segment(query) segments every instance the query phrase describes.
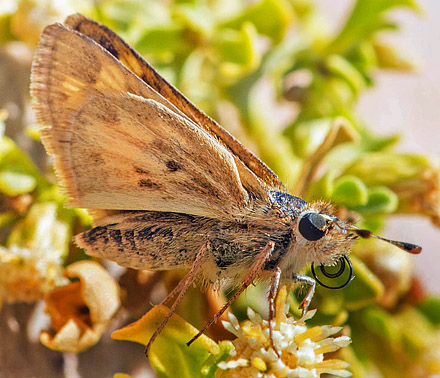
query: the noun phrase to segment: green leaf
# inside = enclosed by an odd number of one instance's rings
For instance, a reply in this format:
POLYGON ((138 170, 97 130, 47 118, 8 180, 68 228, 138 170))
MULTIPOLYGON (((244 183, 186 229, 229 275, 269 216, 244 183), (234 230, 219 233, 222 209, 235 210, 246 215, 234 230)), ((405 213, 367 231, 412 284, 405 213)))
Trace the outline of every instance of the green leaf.
POLYGON ((338 203, 342 203, 348 207, 352 208, 357 206, 361 206, 367 204, 368 198, 368 190, 362 180, 355 176, 344 176, 336 181, 334 185, 333 193, 331 195, 332 200, 338 203))
POLYGON ((341 78, 345 80, 350 86, 355 94, 358 95, 366 86, 366 82, 362 74, 347 60, 341 56, 336 54, 328 56, 325 62, 325 66, 332 74, 341 78))
MULTIPOLYGON (((420 214, 431 217, 434 222, 438 222, 439 214, 439 204, 437 192, 439 176, 437 164, 428 156, 399 154, 391 152, 383 152, 377 153, 367 154, 353 164, 345 173, 351 174, 362 178, 366 185, 371 187, 380 186, 385 186, 391 189, 398 197, 398 211, 402 213, 413 213, 420 214)), ((386 206, 388 213, 395 205, 394 198, 388 198, 392 201, 386 206)))
POLYGON ((411 307, 407 307, 395 315, 395 322, 400 326, 400 330, 402 337, 402 346, 407 355, 412 356, 417 356, 426 351, 426 346, 430 344, 431 340, 430 338, 436 330, 426 317, 417 308, 411 307), (410 323, 411 327, 407 327, 410 323))
POLYGON ((390 187, 395 184, 402 181, 417 178, 421 173, 431 169, 432 163, 429 157, 420 155, 399 154, 391 152, 379 152, 365 155, 354 163, 345 173, 360 177, 365 182, 367 186, 378 186, 382 185, 390 187))
POLYGON ((329 169, 321 178, 312 183, 308 190, 306 197, 306 201, 314 201, 318 200, 329 199, 334 189, 334 182, 336 175, 335 171, 333 169, 329 169))
POLYGON ((211 11, 207 6, 200 3, 194 4, 181 4, 177 5, 174 9, 174 13, 178 20, 183 22, 184 25, 195 32, 200 34, 204 37, 207 38, 211 37, 214 31, 215 22, 211 11))
POLYGON ((9 168, 11 169, 0 171, 0 191, 10 196, 15 196, 23 194, 28 193, 34 190, 37 184, 36 180, 33 176, 19 172, 15 171, 14 167, 9 168))
MULTIPOLYGON (((217 359, 224 359, 228 353, 229 347, 226 343, 219 347, 216 343, 205 335, 202 335, 189 347, 185 344, 199 331, 180 317, 174 313, 167 324, 152 345, 149 354, 149 359, 153 368, 159 376, 173 378, 177 377, 181 378, 212 377, 213 371, 213 364, 217 359), (209 358, 213 355, 218 355, 214 358, 209 358)), ((131 341, 146 345, 153 334, 168 312, 168 308, 162 305, 157 305, 137 321, 117 331, 113 332, 112 336, 114 339, 131 341)))
POLYGON ((385 220, 384 219, 383 214, 378 214, 380 215, 374 216, 370 215, 362 220, 362 221, 358 226, 361 228, 367 229, 368 230, 375 234, 380 232, 383 229, 385 220))
POLYGON ((399 201, 397 195, 393 191, 386 187, 377 187, 369 190, 367 203, 363 206, 357 206, 353 208, 360 213, 365 216, 373 216, 383 214, 388 214, 393 213, 397 209, 399 201))
MULTIPOLYGON (((349 363, 349 367, 348 370, 353 374, 351 378, 364 378, 367 376, 366 369, 363 363, 360 358, 355 352, 353 347, 349 345, 349 347, 341 349, 338 353, 338 358, 349 363)), ((324 323, 327 324, 329 323, 324 323)))
POLYGON ((310 155, 321 145, 328 133, 334 120, 333 118, 319 118, 313 120, 295 123, 285 132, 290 139, 296 155, 303 158, 310 155))
POLYGON ((440 298, 436 297, 430 297, 426 299, 423 302, 418 305, 418 309, 426 316, 433 325, 438 326, 440 325, 440 298))
POLYGON ((391 147, 395 146, 400 139, 400 135, 393 135, 384 137, 382 136, 371 135, 367 130, 363 129, 363 135, 364 137, 362 141, 362 147, 365 152, 385 152, 389 153, 391 148, 391 147))
POLYGON ((410 72, 415 70, 416 66, 412 59, 411 59, 405 54, 391 45, 380 41, 374 41, 373 46, 377 59, 378 66, 382 68, 410 72))
POLYGON ((142 54, 154 55, 167 54, 175 54, 187 49, 186 41, 185 41, 182 27, 177 24, 172 25, 164 25, 149 29, 144 31, 135 44, 135 48, 142 54))
POLYGON ((369 304, 374 303, 383 295, 384 289, 382 282, 372 273, 364 263, 355 256, 350 257, 351 261, 352 261, 355 277, 348 287, 343 291, 345 307, 352 311, 363 307, 369 304))
POLYGON ((372 85, 372 80, 370 76, 370 72, 377 67, 377 57, 371 41, 367 40, 362 42, 357 46, 350 50, 350 52, 345 55, 347 60, 362 74, 367 85, 372 85))
POLYGON ((340 115, 344 115, 351 107, 353 103, 356 98, 355 93, 350 83, 346 80, 340 77, 334 77, 325 78, 325 89, 331 106, 329 114, 333 116, 340 115))
POLYGON ((141 17, 144 22, 152 16, 158 16, 153 10, 155 5, 150 3, 149 13, 145 11, 148 9, 142 7, 143 3, 138 1, 116 0, 95 3, 94 11, 96 12, 96 16, 93 18, 98 18, 98 21, 102 22, 113 29, 118 31, 120 33, 126 30, 136 24, 136 20, 141 17))
POLYGON ((218 343, 220 350, 218 354, 213 354, 206 360, 204 365, 201 369, 202 375, 207 378, 214 378, 215 372, 217 371, 219 362, 227 360, 231 353, 234 347, 231 341, 225 340, 227 341, 222 341, 218 343))
POLYGON ((211 72, 206 70, 206 56, 201 49, 194 49, 187 57, 181 67, 179 78, 179 88, 196 104, 206 111, 209 111, 210 106, 214 106, 214 99, 218 92, 214 90, 207 84, 206 77, 210 75, 211 72))
POLYGON ((387 27, 387 23, 383 19, 384 13, 395 7, 406 7, 415 11, 420 10, 415 0, 357 0, 357 1, 347 21, 339 34, 327 49, 327 52, 340 54, 344 53, 362 41, 368 39, 372 34, 385 27, 387 27))
POLYGON ((222 27, 240 29, 244 23, 249 22, 254 25, 259 34, 265 35, 277 42, 279 42, 283 37, 293 17, 293 13, 288 1, 282 0, 262 0, 249 6, 239 15, 223 24, 222 27))
POLYGON ((46 181, 40 174, 32 162, 24 152, 20 150, 18 146, 10 139, 4 136, 0 141, 0 190, 8 195, 13 196, 27 193, 35 189, 37 185, 43 185, 42 190, 47 185, 46 181))
POLYGON ((214 45, 220 56, 220 72, 227 78, 229 77, 234 78, 248 73, 255 69, 259 65, 260 57, 255 47, 256 43, 255 42, 257 37, 254 26, 250 23, 244 23, 239 31, 231 29, 223 29, 219 32, 214 45))
POLYGON ((271 127, 276 127, 273 121, 277 119, 277 108, 269 109, 267 97, 260 87, 261 82, 256 82, 259 72, 258 72, 240 81, 240 85, 235 86, 231 92, 231 97, 235 103, 238 103, 242 111, 247 118, 246 126, 249 133, 253 136, 259 155, 274 171, 283 181, 286 186, 293 185, 296 181, 300 172, 301 160, 295 156, 288 140, 282 134, 271 132, 271 127))
MULTIPOLYGON (((372 364, 378 369, 383 377, 398 378, 405 376, 416 359, 416 355, 406 355, 402 354, 402 325, 398 322, 394 316, 379 306, 371 306, 361 311, 351 314, 350 321, 350 325, 353 330, 352 339, 354 340, 352 345, 360 357, 372 364)), ((412 323, 403 324, 406 329, 412 328, 412 323)))
MULTIPOLYGON (((337 172, 338 176, 345 175, 352 175, 351 173, 346 171, 348 167, 352 166, 354 162, 358 161, 365 153, 360 143, 348 143, 339 145, 334 148, 326 155, 325 160, 330 167, 337 172)), ((364 176, 354 175, 353 176, 362 177, 364 176)))
POLYGON ((366 309, 362 314, 364 326, 374 335, 380 339, 385 340, 393 344, 397 344, 399 340, 400 336, 399 328, 392 316, 382 309, 377 307, 372 307, 366 309))
MULTIPOLYGON (((317 326, 325 324, 330 324, 336 326, 342 326, 346 323, 349 318, 349 312, 341 307, 339 305, 337 310, 326 313, 322 310, 321 312, 321 304, 318 304, 317 307, 319 310, 312 319, 306 320, 309 327, 313 326, 317 326)), ((295 316, 299 317, 301 316, 301 312, 298 308, 297 312, 295 309, 295 316)))
MULTIPOLYGON (((241 322, 249 318, 247 314, 248 308, 252 308, 255 312, 260 313, 264 313, 267 309, 267 297, 266 293, 267 289, 267 285, 263 283, 256 283, 255 286, 249 286, 244 293, 243 293, 233 302, 231 306, 233 315, 241 322)), ((227 295, 228 299, 235 292, 231 291, 227 295)))

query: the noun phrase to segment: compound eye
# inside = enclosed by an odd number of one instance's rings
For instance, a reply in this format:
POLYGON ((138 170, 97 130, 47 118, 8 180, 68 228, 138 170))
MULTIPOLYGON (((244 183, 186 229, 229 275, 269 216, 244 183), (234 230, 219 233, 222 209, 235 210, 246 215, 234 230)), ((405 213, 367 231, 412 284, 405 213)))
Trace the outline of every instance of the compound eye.
POLYGON ((326 219, 317 213, 310 212, 305 214, 301 217, 299 222, 298 229, 301 235, 306 239, 310 241, 315 241, 321 239, 325 234, 326 223, 327 225, 326 219))

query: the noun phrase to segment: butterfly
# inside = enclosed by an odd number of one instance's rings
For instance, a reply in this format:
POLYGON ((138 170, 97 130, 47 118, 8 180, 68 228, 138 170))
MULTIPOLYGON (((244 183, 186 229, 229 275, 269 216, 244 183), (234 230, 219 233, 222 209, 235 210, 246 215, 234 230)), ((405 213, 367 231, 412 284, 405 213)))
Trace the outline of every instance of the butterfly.
MULTIPOLYGON (((77 13, 67 18, 64 24, 49 25, 43 30, 32 66, 31 94, 43 144, 53 159, 59 185, 68 198, 67 206, 87 209, 93 217, 95 227, 76 236, 74 241, 90 255, 112 260, 125 267, 151 270, 190 269, 188 273, 162 303, 166 302, 177 296, 167 316, 149 341, 148 349, 180 302, 188 287, 196 280, 211 285, 227 282, 239 288, 214 318, 188 344, 192 342, 206 330, 248 286, 258 279, 270 281, 269 300, 269 319, 273 318, 275 297, 280 279, 309 284, 309 289, 299 308, 306 312, 314 293, 316 280, 298 273, 309 264, 324 266, 349 263, 348 254, 357 237, 377 237, 412 253, 419 253, 421 248, 412 244, 380 238, 336 217, 330 204, 321 201, 310 203, 288 193, 278 176, 221 126, 199 109, 170 84, 135 51, 110 29, 77 13)), ((351 268, 347 283, 351 280, 353 273, 351 268)))

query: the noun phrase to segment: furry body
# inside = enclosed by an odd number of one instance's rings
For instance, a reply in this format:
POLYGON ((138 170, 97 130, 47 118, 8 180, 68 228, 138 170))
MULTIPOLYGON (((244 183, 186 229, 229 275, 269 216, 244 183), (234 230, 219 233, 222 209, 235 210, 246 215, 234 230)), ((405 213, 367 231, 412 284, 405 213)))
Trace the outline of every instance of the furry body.
MULTIPOLYGON (((293 279, 292 275, 304 267, 307 262, 313 261, 314 253, 313 249, 309 251, 298 248, 297 236, 295 232, 299 214, 311 205, 300 199, 283 192, 273 192, 270 197, 273 202, 259 208, 260 215, 256 218, 255 211, 234 221, 227 221, 179 213, 140 211, 125 211, 109 218, 102 225, 76 236, 77 243, 87 248, 88 253, 98 257, 110 259, 122 265, 136 269, 163 270, 191 267, 198 251, 205 242, 209 241, 208 257, 204 260, 202 273, 205 283, 214 284, 224 281, 229 281, 233 283, 241 282, 258 254, 270 240, 276 245, 270 259, 265 263, 264 270, 268 273, 278 268, 282 269, 284 279, 293 279)), ((338 243, 336 238, 327 247, 329 253, 337 249, 338 243)))

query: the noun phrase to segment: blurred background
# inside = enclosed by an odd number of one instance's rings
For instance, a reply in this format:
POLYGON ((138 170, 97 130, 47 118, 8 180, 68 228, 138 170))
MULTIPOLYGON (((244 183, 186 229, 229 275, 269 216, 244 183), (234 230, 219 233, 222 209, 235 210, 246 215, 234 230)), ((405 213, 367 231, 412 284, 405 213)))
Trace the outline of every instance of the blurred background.
MULTIPOLYGON (((400 48, 407 56, 411 56, 417 68, 415 73, 376 72, 376 86, 366 91, 360 99, 357 108, 359 113, 376 133, 384 135, 398 133, 402 136, 396 149, 401 151, 428 154, 438 157, 440 153, 439 109, 440 99, 440 72, 438 65, 440 58, 440 24, 440 2, 430 0, 422 0, 418 2, 423 10, 423 14, 415 15, 403 10, 396 10, 389 16, 401 26, 398 34, 388 33, 383 38, 400 48)), ((440 294, 440 277, 439 273, 440 253, 440 237, 436 228, 428 220, 418 217, 405 218, 391 219, 387 225, 384 234, 391 238, 398 239, 404 237, 424 247, 423 253, 413 259, 418 273, 423 277, 423 282, 432 293, 440 294)), ((340 0, 336 3, 320 0, 319 6, 330 28, 337 29, 342 19, 347 15, 353 2, 349 0, 340 0)))

